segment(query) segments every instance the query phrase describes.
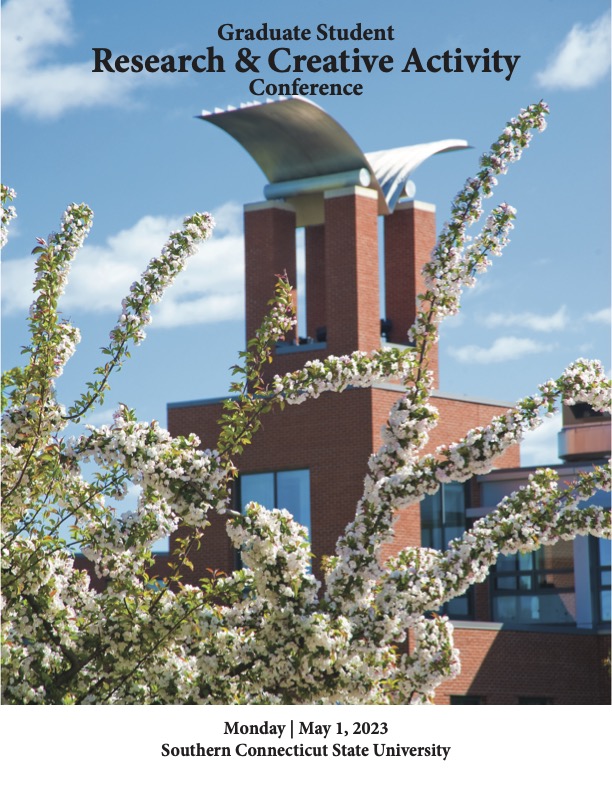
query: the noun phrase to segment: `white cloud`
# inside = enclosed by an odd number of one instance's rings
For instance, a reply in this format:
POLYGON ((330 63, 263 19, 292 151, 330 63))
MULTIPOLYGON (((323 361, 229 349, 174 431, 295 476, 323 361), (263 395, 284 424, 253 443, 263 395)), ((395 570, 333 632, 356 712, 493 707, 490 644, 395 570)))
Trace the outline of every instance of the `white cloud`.
POLYGON ((575 24, 544 70, 536 75, 539 84, 547 88, 576 89, 586 88, 594 85, 610 71, 610 34, 611 16, 609 10, 589 26, 575 24))
POLYGON ((537 466, 555 464, 559 463, 558 452, 558 434, 562 427, 562 419, 561 414, 555 414, 550 417, 545 418, 541 425, 527 435, 521 444, 521 464, 525 466, 537 466))
POLYGON ((569 316, 564 305, 555 313, 548 316, 544 316, 526 312, 517 314, 492 313, 482 319, 482 321, 486 326, 491 327, 509 326, 514 327, 522 327, 541 332, 548 332, 562 330, 567 326, 569 316))
POLYGON ((92 74, 92 62, 68 63, 54 62, 51 57, 57 49, 70 45, 73 39, 71 12, 69 0, 8 0, 2 7, 2 107, 13 107, 28 115, 43 118, 55 118, 68 110, 78 107, 120 104, 134 88, 139 76, 128 74, 115 75, 110 73, 92 74))
POLYGON ((587 321, 595 323, 600 323, 608 325, 612 322, 612 308, 605 308, 600 310, 593 313, 587 314, 585 317, 587 321))
POLYGON ((529 339, 508 336, 496 339, 492 346, 488 348, 471 345, 449 349, 449 354, 460 362, 467 363, 485 364, 502 362, 521 358, 527 355, 551 350, 553 345, 542 344, 529 339))
MULTIPOLYGON (((203 243, 156 309, 154 315, 154 327, 172 327, 242 318, 244 309, 243 286, 243 241, 241 223, 241 207, 229 202, 213 213, 217 223, 213 238, 203 243)), ((145 216, 134 225, 108 238, 104 245, 85 245, 77 254, 61 304, 62 311, 110 312, 116 316, 119 312, 121 300, 127 293, 132 282, 138 278, 151 258, 159 253, 170 233, 181 225, 181 218, 145 216)), ((3 309, 7 314, 27 311, 32 300, 33 257, 3 261, 2 297, 3 309)))

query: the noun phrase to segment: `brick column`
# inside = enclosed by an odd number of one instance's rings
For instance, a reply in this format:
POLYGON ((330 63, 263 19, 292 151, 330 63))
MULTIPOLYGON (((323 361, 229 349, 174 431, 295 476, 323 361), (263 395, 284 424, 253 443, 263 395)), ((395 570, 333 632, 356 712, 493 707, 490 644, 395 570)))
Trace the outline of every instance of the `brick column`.
POLYGON ((278 275, 286 272, 290 283, 295 287, 297 281, 296 272, 295 215, 293 208, 281 201, 268 201, 244 206, 246 335, 247 341, 252 338, 267 311, 267 303, 273 297, 275 283, 278 275))
POLYGON ((306 316, 306 334, 316 340, 316 329, 327 326, 326 310, 325 279, 325 230, 323 225, 305 227, 306 316))
POLYGON ((377 195, 375 191, 361 187, 350 187, 325 193, 325 242, 327 341, 328 353, 345 354, 357 350, 370 351, 380 346, 380 319, 378 261, 377 195))
MULTIPOLYGON (((415 318, 416 312, 417 295, 424 292, 424 282, 421 270, 424 264, 429 261, 436 242, 435 206, 418 201, 405 201, 399 203, 392 215, 384 217, 385 294, 386 318, 392 322, 392 329, 389 336, 389 342, 407 344, 407 333, 415 318)), ((438 385, 438 350, 437 345, 430 352, 429 366, 434 372, 435 385, 438 385)))

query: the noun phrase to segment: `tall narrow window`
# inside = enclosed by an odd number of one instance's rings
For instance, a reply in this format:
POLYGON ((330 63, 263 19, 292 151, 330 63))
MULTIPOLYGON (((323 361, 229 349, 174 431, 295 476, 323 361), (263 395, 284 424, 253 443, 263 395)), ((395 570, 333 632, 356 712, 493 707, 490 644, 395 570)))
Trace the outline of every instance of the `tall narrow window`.
MULTIPOLYGON (((421 503, 421 536, 422 546, 429 547, 440 550, 445 550, 450 541, 462 535, 466 528, 466 489, 464 484, 457 482, 451 482, 440 486, 438 492, 433 495, 425 497, 421 503)), ((472 618, 472 597, 470 591, 445 604, 442 611, 453 619, 472 618)))
POLYGON ((611 540, 600 538, 593 538, 592 541, 595 546, 594 551, 591 556, 595 561, 594 575, 592 577, 597 603, 599 622, 611 622, 611 540))

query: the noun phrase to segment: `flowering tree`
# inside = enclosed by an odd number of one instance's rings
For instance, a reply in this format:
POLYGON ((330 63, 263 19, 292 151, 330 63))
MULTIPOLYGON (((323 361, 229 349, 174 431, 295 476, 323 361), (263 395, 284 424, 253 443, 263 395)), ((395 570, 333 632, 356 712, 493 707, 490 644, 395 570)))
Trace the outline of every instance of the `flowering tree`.
MULTIPOLYGON (((466 232, 482 215, 481 200, 490 195, 497 178, 528 144, 534 130, 545 128, 546 105, 529 106, 509 123, 457 198, 426 269, 426 288, 411 335, 412 346, 312 361, 301 370, 265 381, 264 368, 276 343, 294 326, 290 286, 281 278, 268 315, 235 370, 234 398, 226 401, 218 447, 201 451, 196 436, 173 438, 156 423, 142 423, 123 405, 109 427, 86 427, 81 437, 66 439, 64 430, 103 402, 110 376, 143 338, 150 310, 198 244, 210 235, 214 221, 203 213, 189 218, 132 286, 91 383, 71 407, 56 402, 55 382, 79 340, 78 330, 59 317, 58 303, 72 260, 90 228, 93 213, 83 204, 68 207, 59 232, 39 241, 27 365, 7 371, 3 383, 3 548, 2 687, 6 703, 424 703, 432 700, 436 685, 460 671, 450 623, 435 613, 441 605, 484 578, 500 553, 528 551, 582 534, 610 537, 609 512, 591 506, 577 508, 599 489, 609 489, 609 470, 596 467, 568 489, 560 489, 553 470, 538 470, 522 488, 443 551, 411 546, 382 563, 381 548, 392 537, 394 514, 437 490, 442 482, 461 481, 489 470, 496 457, 554 410, 556 402, 586 402, 599 411, 609 409, 609 387, 599 363, 579 360, 485 427, 474 427, 463 439, 426 454, 422 451, 438 416, 430 401, 432 380, 426 364, 442 318, 458 312, 461 293, 504 247, 516 211, 504 203, 492 211, 473 240, 466 232), (231 510, 229 493, 237 455, 252 438, 264 413, 349 387, 364 387, 384 379, 402 380, 406 391, 390 412, 381 447, 370 459, 363 494, 350 524, 340 534, 335 554, 324 563, 324 586, 311 574, 307 531, 286 512, 250 503, 242 515, 231 510), (228 534, 245 561, 243 570, 202 579, 200 588, 182 584, 181 576, 214 511, 226 516, 228 534), (167 579, 151 578, 152 544, 181 528, 167 579), (76 569, 65 527, 101 578, 94 588, 85 572, 76 569), (118 516, 107 500, 124 498, 129 482, 141 489, 137 509, 118 516), (412 628, 415 643, 410 655, 397 649, 412 628), (81 467, 94 461, 98 472, 85 479, 81 467)), ((12 216, 12 191, 2 188, 2 232, 12 216)))

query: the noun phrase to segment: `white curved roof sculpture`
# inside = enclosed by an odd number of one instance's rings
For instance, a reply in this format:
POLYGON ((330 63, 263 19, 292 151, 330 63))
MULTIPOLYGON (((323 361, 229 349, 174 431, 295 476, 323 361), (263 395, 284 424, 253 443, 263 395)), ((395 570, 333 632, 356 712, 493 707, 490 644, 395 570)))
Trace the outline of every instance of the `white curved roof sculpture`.
POLYGON ((222 129, 239 142, 258 164, 270 182, 263 191, 267 199, 285 198, 296 208, 298 226, 322 222, 323 191, 351 185, 369 186, 377 191, 379 214, 391 214, 402 195, 414 170, 428 158, 438 153, 469 148, 467 141, 456 139, 438 141, 365 154, 341 125, 316 104, 300 97, 282 98, 276 101, 245 103, 238 108, 216 109, 212 112, 203 111, 200 118, 222 129))
POLYGON ((449 139, 375 152, 366 155, 384 196, 390 214, 394 209, 396 204, 404 192, 411 176, 418 166, 430 157, 436 154, 469 148, 467 141, 459 139, 449 139))

